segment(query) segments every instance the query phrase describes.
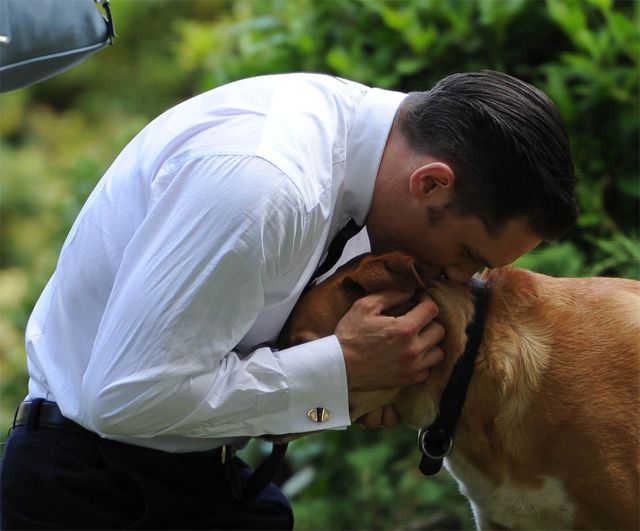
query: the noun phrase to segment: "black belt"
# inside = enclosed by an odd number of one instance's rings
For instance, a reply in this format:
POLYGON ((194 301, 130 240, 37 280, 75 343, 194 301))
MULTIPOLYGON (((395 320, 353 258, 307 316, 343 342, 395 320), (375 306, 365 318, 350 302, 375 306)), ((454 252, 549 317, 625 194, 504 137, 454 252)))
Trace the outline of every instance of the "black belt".
POLYGON ((32 401, 25 401, 20 404, 17 409, 14 421, 14 426, 27 426, 33 428, 37 426, 44 427, 62 429, 68 429, 76 431, 88 431, 80 425, 62 415, 61 411, 56 403, 39 399, 32 401))
MULTIPOLYGON (((24 426, 30 429, 41 427, 79 431, 92 434, 94 433, 62 415, 57 404, 43 399, 35 399, 31 401, 23 401, 18 407, 14 420, 13 427, 24 426)), ((287 444, 274 444, 272 453, 261 465, 257 467, 240 494, 240 488, 236 481, 229 478, 231 488, 234 493, 246 499, 251 499, 261 492, 273 478, 277 472, 286 452, 287 444)), ((232 458, 234 451, 231 447, 223 446, 212 451, 225 467, 227 474, 233 462, 232 458)))

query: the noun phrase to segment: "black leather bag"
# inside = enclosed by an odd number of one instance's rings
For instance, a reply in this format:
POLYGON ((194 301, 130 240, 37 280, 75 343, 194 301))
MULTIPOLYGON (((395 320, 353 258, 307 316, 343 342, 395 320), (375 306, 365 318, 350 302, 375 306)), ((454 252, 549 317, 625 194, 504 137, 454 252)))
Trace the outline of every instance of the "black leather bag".
POLYGON ((69 69, 112 42, 115 35, 113 21, 108 0, 0 0, 0 92, 6 92, 32 84, 69 69))

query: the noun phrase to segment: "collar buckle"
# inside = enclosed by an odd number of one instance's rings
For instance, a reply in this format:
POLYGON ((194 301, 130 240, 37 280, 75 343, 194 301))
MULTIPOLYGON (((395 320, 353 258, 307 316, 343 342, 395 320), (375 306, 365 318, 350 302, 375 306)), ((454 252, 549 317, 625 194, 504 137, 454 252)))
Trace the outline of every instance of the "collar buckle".
POLYGON ((418 440, 419 448, 422 454, 432 459, 439 460, 443 459, 448 456, 451 452, 453 444, 453 439, 451 434, 442 429, 421 428, 418 433, 418 440))

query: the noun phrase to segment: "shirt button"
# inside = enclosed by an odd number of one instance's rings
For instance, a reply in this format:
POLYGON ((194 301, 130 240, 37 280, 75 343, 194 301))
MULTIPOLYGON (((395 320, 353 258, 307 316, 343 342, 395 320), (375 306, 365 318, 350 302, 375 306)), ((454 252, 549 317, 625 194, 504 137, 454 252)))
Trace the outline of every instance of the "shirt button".
POLYGON ((331 416, 330 411, 322 407, 318 407, 308 410, 307 417, 313 422, 321 423, 329 420, 331 416))

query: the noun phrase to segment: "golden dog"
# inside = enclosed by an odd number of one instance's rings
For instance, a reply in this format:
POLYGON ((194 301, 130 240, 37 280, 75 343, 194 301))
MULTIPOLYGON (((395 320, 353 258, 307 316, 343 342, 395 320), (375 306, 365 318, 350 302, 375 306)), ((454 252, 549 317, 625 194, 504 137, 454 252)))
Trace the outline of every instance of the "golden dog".
MULTIPOLYGON (((640 474, 640 282, 613 278, 556 278, 513 268, 488 269, 482 276, 489 292, 485 329, 451 453, 444 463, 460 485, 461 491, 470 499, 477 526, 481 529, 638 529, 640 474)), ((475 312, 472 289, 445 281, 422 278, 419 264, 411 257, 398 253, 376 256, 366 254, 353 260, 301 298, 283 332, 286 344, 294 344, 330 335, 356 299, 378 290, 395 289, 410 291, 426 289, 440 309, 438 319, 448 331, 442 345, 445 355, 424 383, 405 388, 351 393, 350 404, 352 420, 384 404, 395 404, 405 423, 419 428, 428 425, 436 418, 440 397, 466 341, 465 328, 475 312)))

